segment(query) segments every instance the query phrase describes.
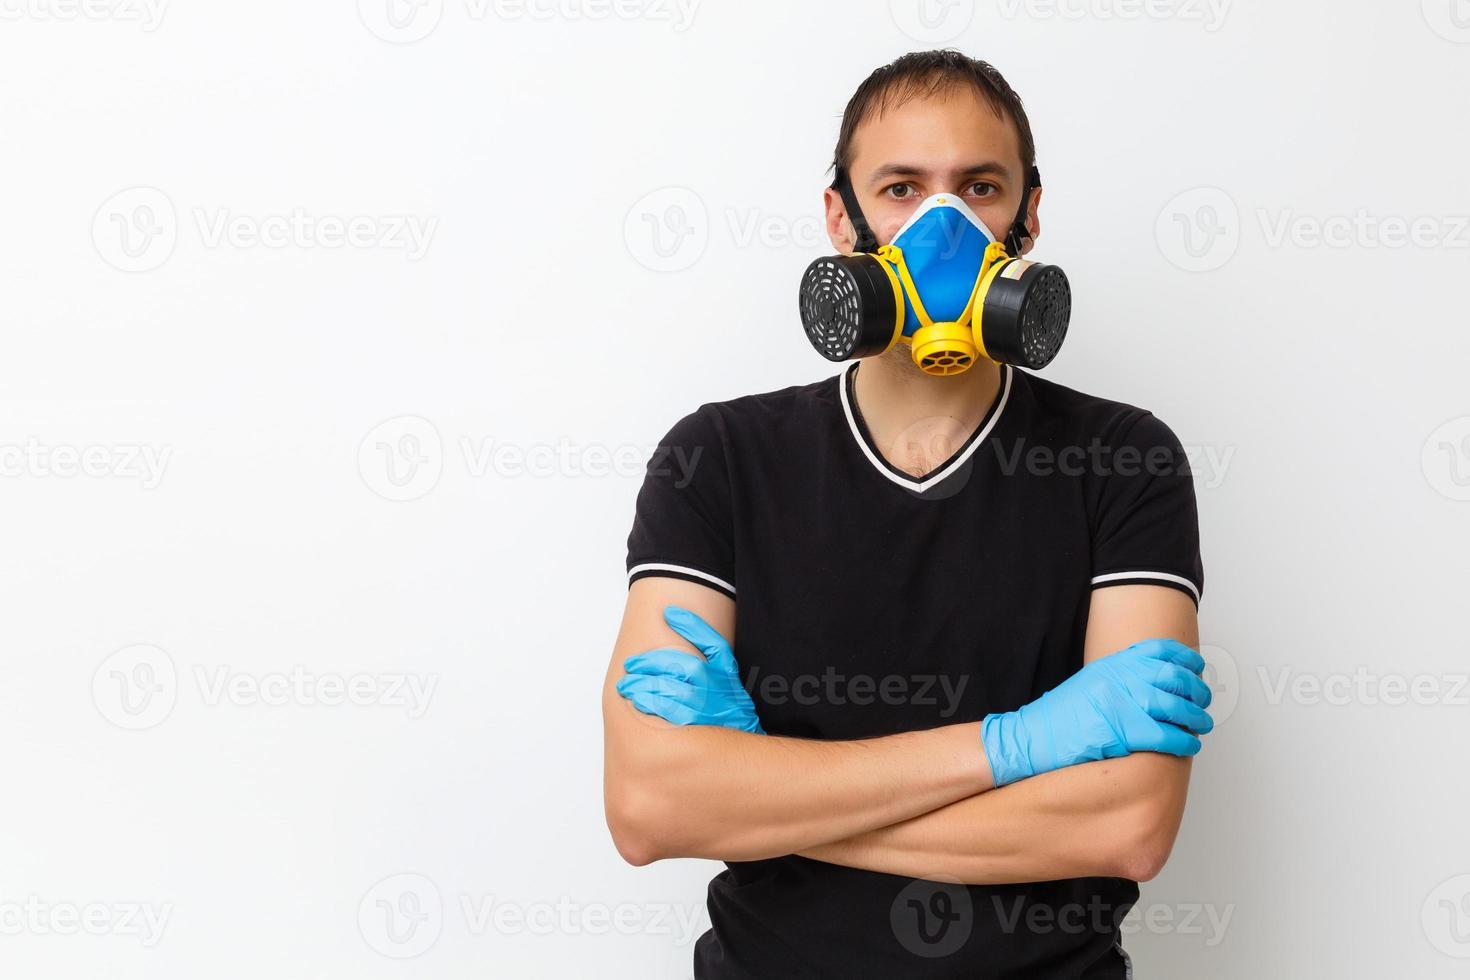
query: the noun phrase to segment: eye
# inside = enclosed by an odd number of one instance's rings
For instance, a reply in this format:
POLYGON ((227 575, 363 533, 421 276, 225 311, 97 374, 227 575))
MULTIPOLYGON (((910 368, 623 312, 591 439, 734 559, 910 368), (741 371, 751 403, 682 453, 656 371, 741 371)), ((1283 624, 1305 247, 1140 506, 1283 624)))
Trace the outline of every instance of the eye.
POLYGON ((884 193, 896 200, 903 200, 911 198, 915 194, 915 190, 911 184, 905 183, 899 183, 890 186, 884 189, 884 193))
POLYGON ((998 194, 999 190, 994 184, 984 181, 977 181, 966 188, 965 193, 982 198, 987 198, 998 194))

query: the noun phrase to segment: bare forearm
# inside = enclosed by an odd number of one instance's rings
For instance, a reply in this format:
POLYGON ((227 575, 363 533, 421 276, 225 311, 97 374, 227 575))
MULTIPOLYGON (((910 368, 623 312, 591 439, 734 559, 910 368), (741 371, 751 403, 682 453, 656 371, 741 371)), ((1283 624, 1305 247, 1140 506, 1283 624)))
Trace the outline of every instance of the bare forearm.
MULTIPOLYGON (((976 884, 995 884, 1099 875, 1145 880, 1156 874, 1168 856, 1182 819, 1191 767, 1188 760, 1143 752, 1117 759, 1073 766, 1027 779, 895 825, 803 852, 806 856, 836 864, 913 877, 945 877, 976 884)), ((1192 647, 1199 643, 1194 605, 1181 593, 1156 587, 1128 585, 1109 588, 1093 593, 1083 660, 1090 662, 1148 636, 1172 637, 1192 647)))
POLYGON ((804 856, 831 863, 910 877, 939 877, 975 884, 997 884, 1091 876, 1114 876, 1146 881, 1155 875, 1166 859, 1182 818, 1189 776, 1190 761, 1146 752, 1117 759, 1088 763, 1047 773, 969 798, 906 821, 801 852, 804 856))
POLYGON ((608 808, 620 849, 636 864, 667 857, 701 857, 725 860, 754 860, 784 855, 907 820, 990 789, 991 778, 976 723, 859 741, 810 741, 705 727, 677 728, 644 716, 617 715, 637 710, 622 702, 608 705, 608 808))

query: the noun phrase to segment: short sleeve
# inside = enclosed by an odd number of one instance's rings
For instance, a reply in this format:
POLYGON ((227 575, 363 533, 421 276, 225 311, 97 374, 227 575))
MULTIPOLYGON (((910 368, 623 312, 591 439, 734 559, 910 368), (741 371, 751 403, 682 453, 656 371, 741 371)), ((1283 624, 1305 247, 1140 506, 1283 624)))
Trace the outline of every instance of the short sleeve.
POLYGON ((642 577, 661 576, 684 579, 712 587, 734 599, 736 588, 735 581, 732 503, 727 459, 721 434, 712 411, 704 406, 678 421, 660 441, 648 462, 627 544, 628 585, 642 577))
POLYGON ((1092 584, 1093 588, 1129 584, 1155 584, 1187 592, 1198 606, 1203 590, 1203 570, 1200 552, 1197 507, 1193 479, 1186 453, 1172 430, 1154 415, 1144 412, 1122 430, 1121 436, 1112 442, 1098 472, 1100 480, 1094 524, 1092 584))

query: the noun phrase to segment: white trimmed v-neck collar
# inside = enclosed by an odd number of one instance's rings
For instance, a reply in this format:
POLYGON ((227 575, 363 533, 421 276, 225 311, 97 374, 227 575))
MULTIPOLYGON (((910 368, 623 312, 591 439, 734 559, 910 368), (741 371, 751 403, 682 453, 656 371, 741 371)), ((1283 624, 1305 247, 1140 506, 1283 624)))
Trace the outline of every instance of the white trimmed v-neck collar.
POLYGON ((892 482, 906 489, 922 494, 963 467, 976 450, 986 439, 999 419, 1008 401, 1014 372, 1009 364, 1000 364, 1001 382, 998 397, 980 425, 961 448, 941 466, 922 479, 916 479, 903 473, 883 458, 859 422, 853 397, 850 393, 859 361, 855 361, 837 380, 840 398, 849 429, 857 445, 879 473, 892 482))

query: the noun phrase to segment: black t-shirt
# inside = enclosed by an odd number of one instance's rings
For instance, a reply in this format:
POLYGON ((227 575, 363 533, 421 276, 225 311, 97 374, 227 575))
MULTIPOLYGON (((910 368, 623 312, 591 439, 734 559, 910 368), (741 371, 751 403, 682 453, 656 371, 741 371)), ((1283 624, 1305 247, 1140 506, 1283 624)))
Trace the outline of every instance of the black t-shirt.
MULTIPOLYGON (((650 461, 628 541, 628 581, 655 574, 702 582, 737 599, 736 659, 767 733, 814 739, 857 739, 977 720, 1030 702, 1081 668, 1091 590, 1116 584, 1145 583, 1177 588, 1198 601, 1203 585, 1194 490, 1184 451, 1170 428, 1146 410, 1088 395, 1004 365, 996 399, 976 432, 942 465, 918 479, 888 464, 873 443, 852 394, 857 361, 839 375, 810 384, 701 406, 674 425, 650 461)), ((964 886, 851 869, 794 856, 730 864, 708 887, 711 926, 695 947, 696 976, 704 978, 863 977, 1126 977, 1128 968, 1117 927, 1138 895, 1136 883, 1113 877, 1001 886, 964 886)))

